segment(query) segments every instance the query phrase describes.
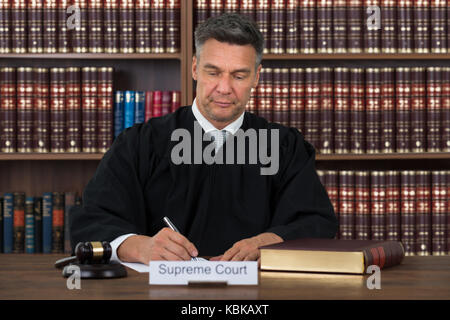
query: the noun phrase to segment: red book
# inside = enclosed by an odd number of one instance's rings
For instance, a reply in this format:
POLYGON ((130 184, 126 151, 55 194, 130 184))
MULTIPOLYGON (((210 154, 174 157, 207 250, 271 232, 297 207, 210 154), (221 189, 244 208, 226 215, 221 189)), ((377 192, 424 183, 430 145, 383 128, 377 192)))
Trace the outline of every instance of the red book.
POLYGON ((339 222, 340 226, 339 233, 339 239, 348 240, 355 239, 355 183, 354 171, 344 170, 339 172, 339 222))
POLYGON ((369 172, 365 171, 354 171, 355 179, 355 203, 354 207, 355 223, 355 239, 360 240, 371 240, 371 192, 370 177, 369 172))
POLYGON ((426 256, 431 255, 432 251, 431 236, 432 236, 431 229, 431 209, 430 205, 431 199, 431 177, 429 171, 417 171, 416 176, 416 219, 415 223, 417 237, 416 240, 416 246, 415 251, 418 256, 426 256))
POLYGON ((162 91, 154 91, 153 94, 153 106, 152 117, 158 117, 162 116, 162 91))
POLYGON ((145 96, 145 122, 146 122, 151 118, 153 117, 153 112, 154 92, 152 91, 146 91, 145 96))
POLYGON ((60 253, 64 252, 64 199, 65 197, 63 192, 53 192, 52 199, 52 253, 60 253))
POLYGON ((290 126, 298 129, 302 132, 304 132, 303 123, 304 125, 304 109, 305 101, 304 94, 305 90, 304 85, 304 69, 300 68, 290 68, 289 96, 290 114, 289 118, 290 120, 290 126))

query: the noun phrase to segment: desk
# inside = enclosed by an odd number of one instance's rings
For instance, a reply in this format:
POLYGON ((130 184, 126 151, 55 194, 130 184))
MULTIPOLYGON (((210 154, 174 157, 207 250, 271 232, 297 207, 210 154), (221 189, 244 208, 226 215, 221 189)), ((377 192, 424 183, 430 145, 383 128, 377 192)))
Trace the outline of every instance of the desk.
POLYGON ((54 262, 65 256, 49 254, 0 254, 0 299, 79 299, 94 300, 98 299, 177 300, 296 300, 304 299, 345 300, 362 299, 366 300, 379 299, 427 299, 450 300, 450 256, 422 257, 406 257, 401 265, 381 270, 381 289, 368 290, 366 281, 370 275, 353 275, 271 272, 260 272, 260 284, 256 286, 235 286, 210 288, 201 288, 182 286, 149 286, 148 281, 148 273, 141 274, 127 268, 128 277, 117 279, 99 279, 81 280, 81 290, 68 290, 66 284, 66 279, 62 277, 61 270, 54 268, 54 262))

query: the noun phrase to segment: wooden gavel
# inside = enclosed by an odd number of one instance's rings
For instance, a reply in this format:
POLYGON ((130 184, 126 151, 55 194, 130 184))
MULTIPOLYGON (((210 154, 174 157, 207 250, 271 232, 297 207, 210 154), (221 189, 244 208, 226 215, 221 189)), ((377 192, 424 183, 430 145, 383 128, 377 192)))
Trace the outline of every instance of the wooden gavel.
POLYGON ((110 260, 112 254, 112 250, 111 246, 108 242, 93 241, 91 242, 81 242, 76 245, 75 250, 75 256, 73 256, 61 259, 55 262, 55 267, 58 268, 64 267, 70 263, 76 262, 80 264, 108 264, 110 260))

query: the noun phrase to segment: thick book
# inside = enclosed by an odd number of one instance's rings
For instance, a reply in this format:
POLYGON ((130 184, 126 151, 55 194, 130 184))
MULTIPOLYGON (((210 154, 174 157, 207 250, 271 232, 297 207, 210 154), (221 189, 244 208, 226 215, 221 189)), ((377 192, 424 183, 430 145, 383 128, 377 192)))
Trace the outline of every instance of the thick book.
POLYGON ((17 117, 16 112, 16 68, 4 67, 0 69, 0 129, 2 130, 0 133, 0 152, 6 152, 11 153, 16 151, 16 132, 17 134, 16 121, 17 117))
POLYGON ((66 94, 65 98, 66 106, 66 119, 67 133, 65 138, 66 140, 66 152, 81 152, 81 108, 80 67, 70 67, 66 69, 66 94))
POLYGON ((23 153, 28 152, 32 152, 32 141, 33 119, 33 68, 29 67, 19 67, 17 70, 17 151, 23 153))
POLYGON ((271 30, 270 38, 271 40, 270 49, 270 53, 275 54, 281 54, 285 53, 285 21, 286 17, 285 16, 286 12, 285 7, 285 1, 272 1, 270 12, 271 30))
POLYGON ((332 68, 324 67, 320 69, 320 87, 319 110, 318 133, 319 137, 318 151, 322 154, 331 154, 334 149, 333 126, 333 82, 332 77, 333 73, 332 68))
POLYGON ((42 68, 38 67, 34 69, 34 85, 33 92, 34 96, 33 111, 33 123, 32 148, 34 152, 49 152, 50 148, 50 119, 49 80, 49 72, 48 68, 42 68))
POLYGON ((65 92, 66 87, 65 72, 65 68, 54 67, 50 69, 50 148, 51 152, 65 152, 66 121, 65 92))
POLYGON ((404 257, 404 249, 401 243, 396 241, 351 240, 319 239, 312 239, 306 238, 300 239, 290 240, 277 244, 261 247, 261 270, 335 273, 365 274, 369 266, 376 265, 381 269, 401 264, 404 257))
POLYGON ((106 152, 109 148, 113 139, 113 71, 113 67, 98 67, 98 86, 97 91, 98 95, 97 100, 97 146, 98 152, 106 152))
POLYGON ((413 67, 411 70, 411 146, 413 152, 425 152, 426 148, 426 94, 427 96, 425 81, 425 67, 413 67))
POLYGON ((13 209, 14 213, 13 214, 13 240, 14 238, 13 246, 13 253, 24 253, 25 233, 25 192, 14 192, 13 209))
POLYGON ((167 2, 160 1, 156 0, 152 0, 151 3, 150 15, 151 37, 150 41, 151 49, 151 53, 164 53, 165 40, 165 36, 167 32, 165 22, 165 9, 167 5, 167 2))
POLYGON ((273 76, 274 76, 274 80, 273 93, 274 97, 273 104, 273 121, 289 127, 289 88, 288 90, 289 82, 289 68, 275 68, 273 76))
MULTIPOLYGON (((270 27, 270 0, 261 0, 256 2, 256 22, 262 35, 264 39, 264 48, 263 53, 266 54, 270 53, 270 27)), ((211 5, 211 14, 213 9, 211 5)))
POLYGON ((350 152, 356 154, 361 154, 365 152, 366 139, 365 128, 365 100, 364 73, 364 68, 351 68, 350 71, 350 127, 350 152))
POLYGON ((98 103, 98 71, 99 67, 83 67, 81 70, 81 112, 82 116, 81 120, 82 140, 82 152, 97 152, 98 150, 97 146, 98 136, 98 127, 97 123, 99 106, 98 103))
POLYGON ((8 0, 0 0, 0 53, 2 54, 11 52, 11 2, 8 0))

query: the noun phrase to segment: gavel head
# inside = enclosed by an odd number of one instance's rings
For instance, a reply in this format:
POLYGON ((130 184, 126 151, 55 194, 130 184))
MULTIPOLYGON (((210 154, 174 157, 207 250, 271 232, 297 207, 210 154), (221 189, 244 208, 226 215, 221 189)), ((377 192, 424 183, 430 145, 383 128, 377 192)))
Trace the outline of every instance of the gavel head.
POLYGON ((79 242, 75 248, 75 254, 77 258, 79 263, 84 264, 105 264, 109 263, 110 257, 111 259, 112 249, 109 243, 105 241, 101 242, 97 241, 91 242, 79 242))

